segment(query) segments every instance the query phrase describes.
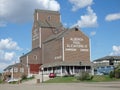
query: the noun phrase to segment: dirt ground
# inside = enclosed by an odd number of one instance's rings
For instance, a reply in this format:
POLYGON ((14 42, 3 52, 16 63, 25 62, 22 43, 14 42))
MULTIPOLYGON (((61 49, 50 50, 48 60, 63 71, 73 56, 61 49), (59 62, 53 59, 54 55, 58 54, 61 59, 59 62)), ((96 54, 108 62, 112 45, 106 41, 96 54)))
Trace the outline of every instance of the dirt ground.
POLYGON ((102 83, 96 82, 97 83, 90 82, 92 83, 56 83, 58 84, 54 83, 46 83, 32 84, 1 84, 0 86, 0 90, 120 90, 120 82, 100 82, 102 83))

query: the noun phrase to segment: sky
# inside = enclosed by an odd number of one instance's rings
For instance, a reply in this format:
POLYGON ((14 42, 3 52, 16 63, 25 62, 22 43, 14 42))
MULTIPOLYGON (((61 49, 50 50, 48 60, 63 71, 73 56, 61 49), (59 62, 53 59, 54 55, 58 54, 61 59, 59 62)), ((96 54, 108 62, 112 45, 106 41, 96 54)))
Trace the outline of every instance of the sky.
POLYGON ((59 11, 61 15, 61 21, 64 27, 69 28, 76 26, 80 28, 80 30, 86 34, 90 39, 91 51, 91 61, 109 55, 120 55, 120 0, 0 0, 0 71, 1 73, 3 69, 9 65, 19 62, 19 57, 25 53, 29 52, 30 51, 32 46, 31 39, 31 32, 33 24, 33 14, 35 9, 41 9, 48 10, 59 11))

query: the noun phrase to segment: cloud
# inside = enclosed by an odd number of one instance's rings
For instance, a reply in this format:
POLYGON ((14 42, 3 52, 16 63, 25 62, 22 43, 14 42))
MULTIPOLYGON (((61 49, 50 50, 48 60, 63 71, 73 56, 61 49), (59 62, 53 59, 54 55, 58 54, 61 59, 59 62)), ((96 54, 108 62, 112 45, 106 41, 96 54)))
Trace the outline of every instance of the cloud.
POLYGON ((108 14, 105 18, 106 21, 112 21, 120 19, 120 13, 115 13, 113 14, 108 14))
POLYGON ((94 27, 98 26, 97 21, 97 16, 95 12, 93 11, 91 7, 88 7, 87 10, 87 14, 81 16, 80 19, 81 20, 78 20, 76 24, 72 25, 75 26, 79 26, 80 28, 89 27, 94 27))
POLYGON ((90 36, 95 36, 96 35, 96 31, 92 31, 91 33, 90 31, 90 36))
POLYGON ((22 49, 18 46, 17 42, 13 41, 11 38, 7 38, 5 39, 1 39, 0 42, 0 50, 19 50, 22 49))
POLYGON ((0 50, 0 61, 9 61, 13 60, 16 56, 15 52, 6 52, 2 50, 0 50))
POLYGON ((113 51, 109 54, 112 55, 120 55, 120 46, 113 45, 112 49, 113 51))
POLYGON ((40 9, 51 10, 58 11, 60 10, 60 6, 58 2, 55 0, 0 0, 0 21, 3 21, 1 22, 0 22, 0 26, 5 26, 5 23, 1 23, 3 22, 12 22, 17 23, 15 22, 19 23, 28 22, 26 21, 32 20, 34 11, 36 9, 40 9))
POLYGON ((2 70, 6 68, 9 64, 5 63, 0 63, 0 72, 2 72, 2 70))
POLYGON ((12 60, 15 56, 15 52, 6 52, 4 56, 4 59, 7 60, 12 60))
POLYGON ((17 56, 16 55, 15 51, 18 51, 22 49, 18 46, 17 42, 13 41, 11 38, 7 38, 5 39, 1 39, 0 42, 0 61, 10 61, 16 59, 17 56))
POLYGON ((69 0, 72 5, 73 3, 72 10, 73 11, 75 11, 82 8, 92 5, 93 1, 94 0, 69 0))

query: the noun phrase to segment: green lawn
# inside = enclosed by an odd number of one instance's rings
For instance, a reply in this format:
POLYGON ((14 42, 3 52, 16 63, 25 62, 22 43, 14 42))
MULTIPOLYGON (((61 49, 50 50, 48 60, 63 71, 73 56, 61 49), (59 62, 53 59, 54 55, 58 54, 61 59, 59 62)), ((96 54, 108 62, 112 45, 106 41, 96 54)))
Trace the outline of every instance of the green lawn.
POLYGON ((2 82, 2 80, 0 80, 0 85, 2 82))
POLYGON ((103 75, 99 76, 101 75, 96 75, 96 77, 95 75, 91 81, 96 82, 103 82, 110 81, 114 81, 118 79, 112 78, 111 78, 107 75, 103 75))
POLYGON ((94 76, 92 80, 88 80, 82 81, 78 80, 74 77, 58 77, 51 79, 47 81, 44 82, 46 83, 72 83, 85 82, 102 82, 115 81, 117 80, 120 81, 120 79, 111 78, 110 79, 108 75, 106 75, 96 76, 98 75, 94 76))
POLYGON ((73 77, 57 77, 53 78, 49 79, 51 80, 45 81, 45 83, 68 83, 77 82, 77 80, 73 77))

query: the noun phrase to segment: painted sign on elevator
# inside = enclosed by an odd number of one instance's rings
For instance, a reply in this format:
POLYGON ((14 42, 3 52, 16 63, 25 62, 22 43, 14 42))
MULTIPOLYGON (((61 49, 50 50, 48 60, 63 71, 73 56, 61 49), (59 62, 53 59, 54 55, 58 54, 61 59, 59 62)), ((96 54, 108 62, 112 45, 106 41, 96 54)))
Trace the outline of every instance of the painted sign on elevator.
POLYGON ((78 49, 82 52, 85 52, 89 50, 88 47, 88 45, 83 43, 84 41, 84 39, 79 37, 76 37, 72 38, 72 37, 69 39, 71 43, 66 44, 65 52, 66 51, 77 51, 78 49))

